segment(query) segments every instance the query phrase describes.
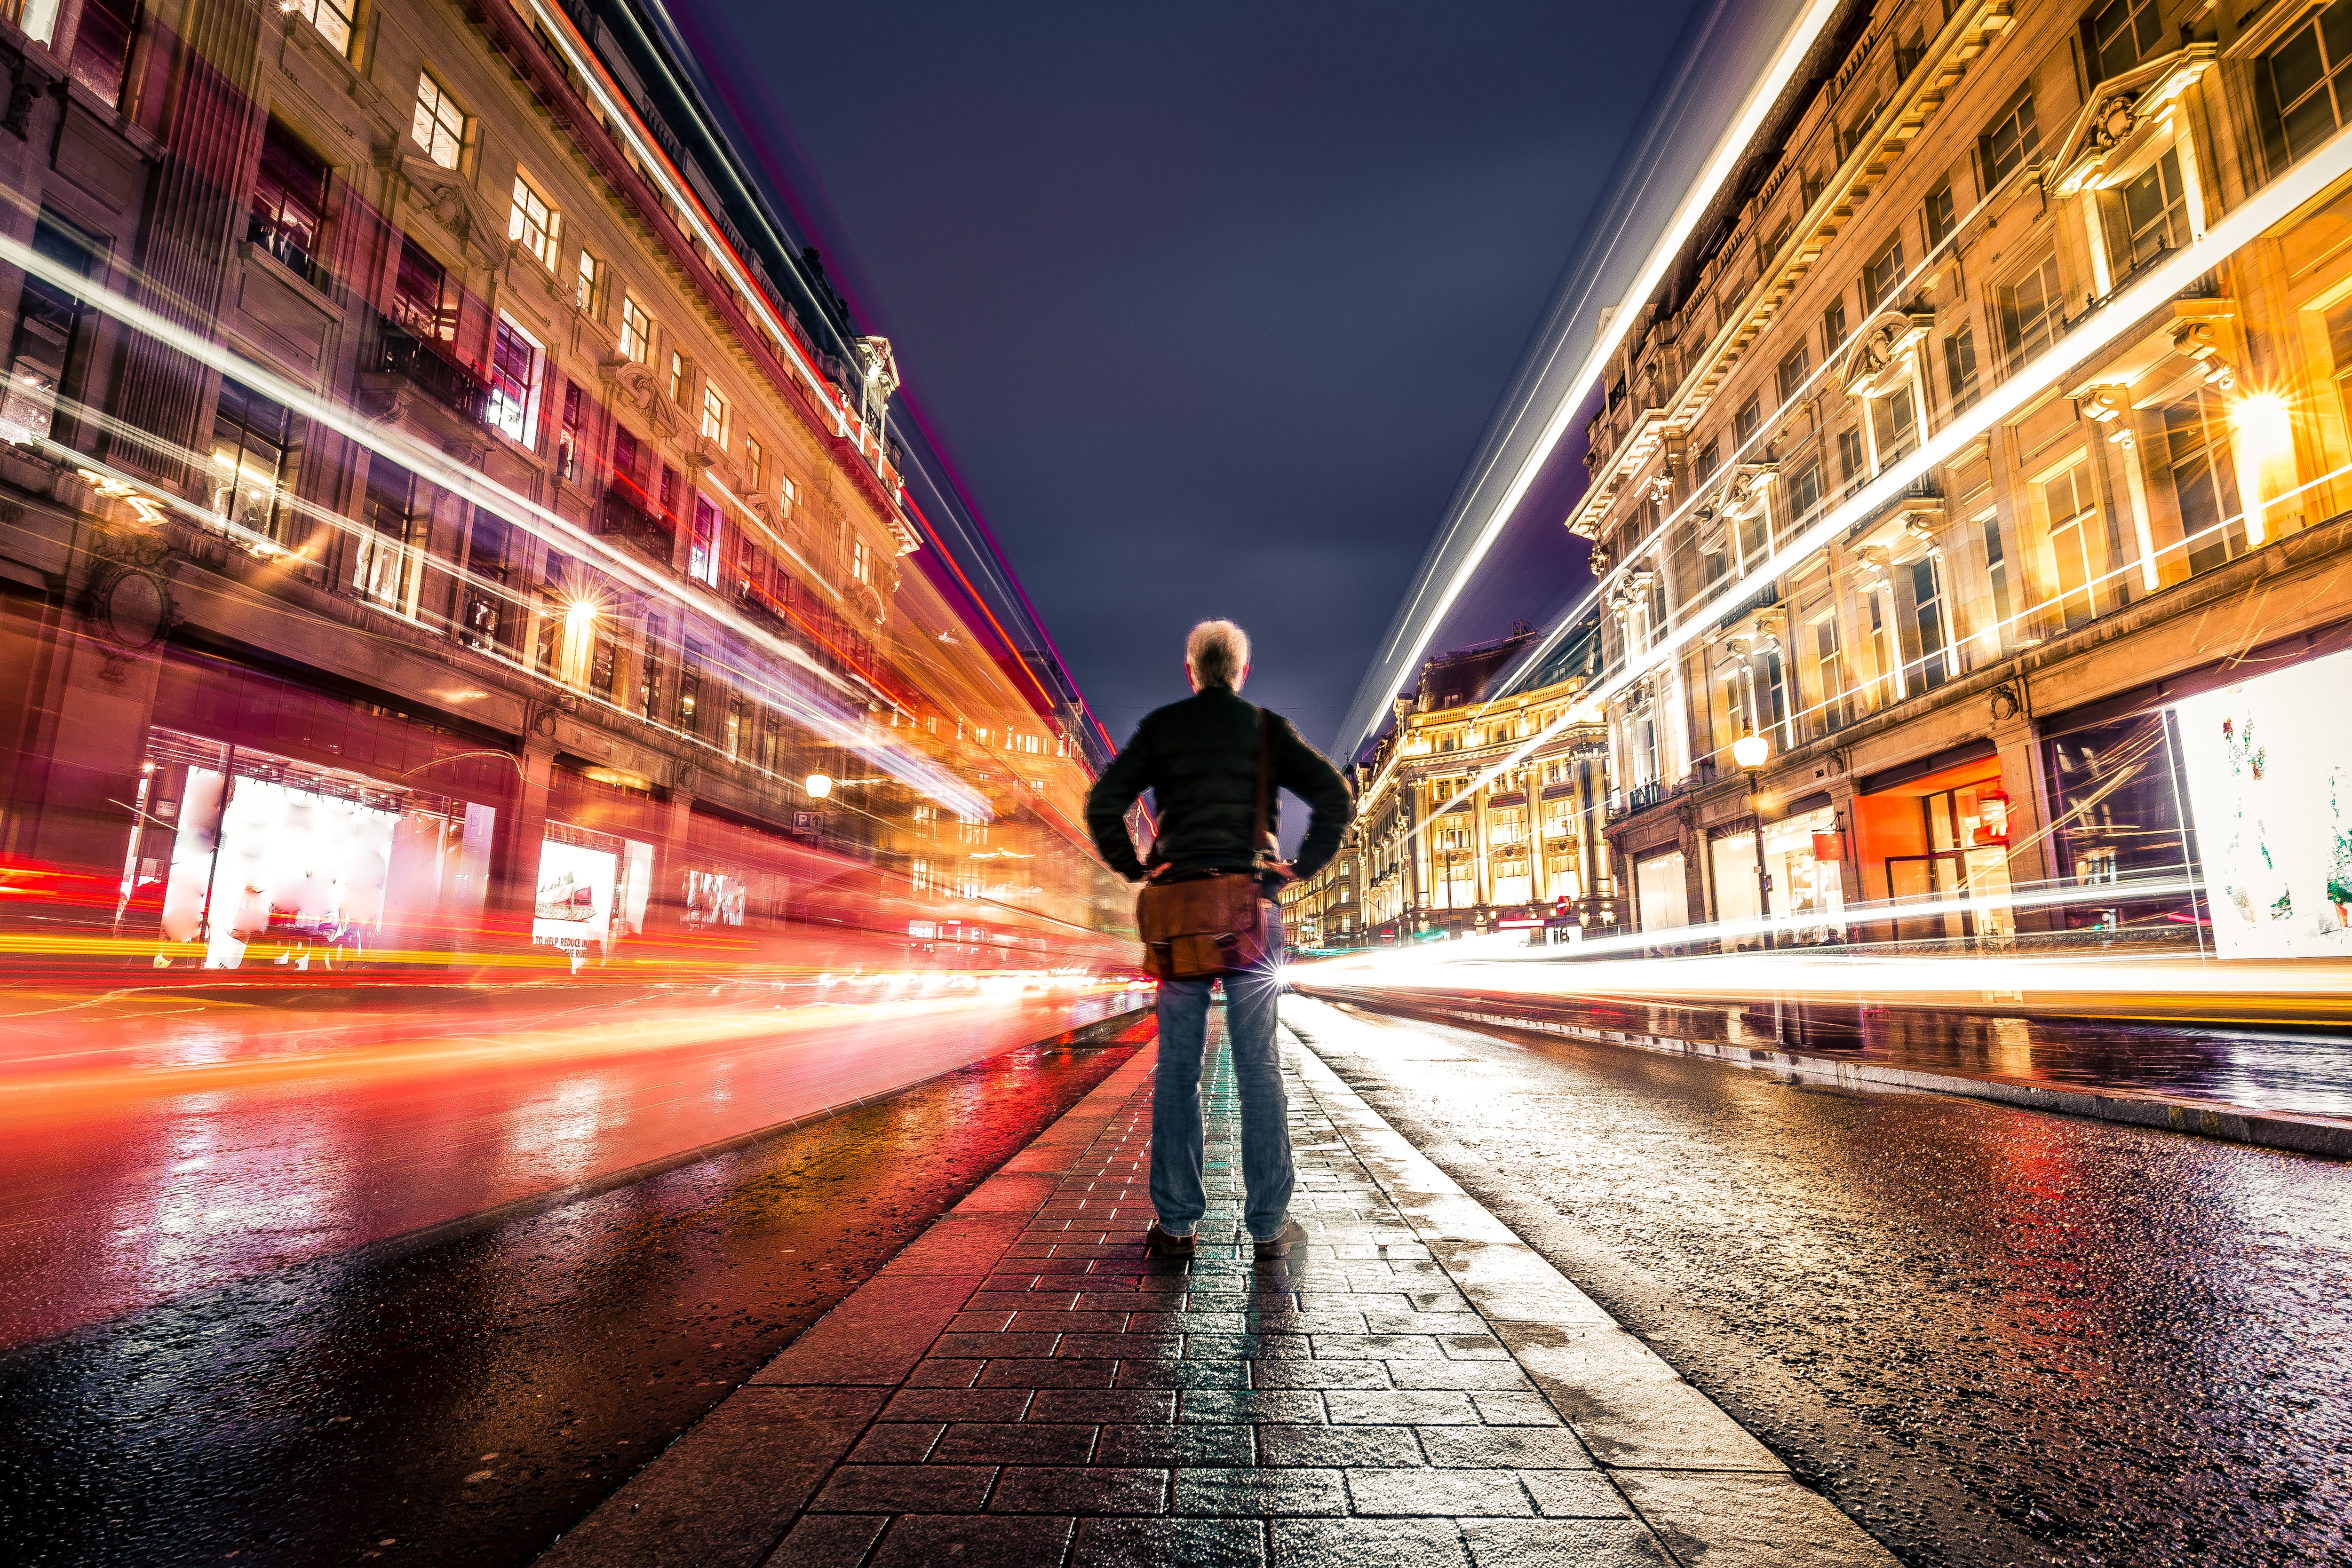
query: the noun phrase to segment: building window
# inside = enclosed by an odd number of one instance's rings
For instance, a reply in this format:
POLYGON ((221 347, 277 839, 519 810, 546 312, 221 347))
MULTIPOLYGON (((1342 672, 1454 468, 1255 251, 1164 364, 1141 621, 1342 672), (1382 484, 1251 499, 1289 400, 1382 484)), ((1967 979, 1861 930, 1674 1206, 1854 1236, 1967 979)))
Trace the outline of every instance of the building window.
POLYGON ((604 303, 606 264, 584 248, 580 252, 574 277, 573 302, 576 308, 593 317, 602 318, 604 303))
POLYGON ((1810 522, 1819 511, 1825 497, 1820 462, 1811 462, 1800 470, 1789 484, 1789 503, 1792 516, 1800 525, 1810 522))
POLYGON ((1849 720, 1847 699, 1848 682, 1837 620, 1832 614, 1814 623, 1812 632, 1818 680, 1822 697, 1822 709, 1823 726, 1832 731, 1842 728, 1849 720))
POLYGON ((352 0, 279 0, 280 10, 302 16, 341 56, 349 57, 355 34, 355 5, 352 0))
POLYGON ((2346 118, 2338 83, 2347 61, 2352 61, 2352 0, 2340 0, 2300 23, 2288 37, 2259 62, 2255 73, 2258 114, 2269 159, 2275 168, 2300 158, 2334 132, 2346 118))
POLYGON ((557 474, 560 478, 575 481, 579 476, 579 456, 585 401, 583 390, 578 382, 566 381, 556 444, 557 474))
POLYGON ((1944 342, 1948 389, 1956 411, 1967 409, 1976 400, 1979 390, 1978 364, 1971 328, 1964 328, 1944 342))
POLYGON ((402 326, 420 339, 440 341, 455 340, 458 303, 445 267, 413 240, 404 239, 395 277, 392 314, 402 326))
POLYGON ((511 571, 510 555, 514 530, 507 522, 486 510, 476 509, 458 619, 458 640, 467 647, 486 653, 510 649, 519 617, 508 614, 506 585, 511 571))
POLYGON ((329 166, 273 117, 267 124, 252 200, 254 218, 250 237, 309 282, 318 282, 315 263, 329 184, 329 166))
POLYGON ((705 648, 698 640, 688 636, 684 642, 675 716, 676 727, 689 735, 698 735, 704 674, 705 648))
POLYGON ((1924 230, 1930 251, 1939 246, 1954 233, 1956 226, 1956 203, 1948 179, 1939 184, 1926 199, 1923 208, 1924 230))
POLYGON ((490 394, 486 412, 492 426, 528 448, 535 448, 541 346, 507 317, 500 314, 493 340, 488 376, 490 394))
POLYGON ((109 107, 117 106, 121 101, 137 14, 137 0, 85 0, 68 68, 70 76, 109 107))
POLYGON ((1735 413, 1735 442, 1744 448, 1761 423, 1760 402, 1758 396, 1751 394, 1735 413))
POLYGON ((2122 199, 2130 268, 2135 269, 2189 242, 2188 207, 2176 150, 2168 150, 2147 172, 2123 187, 2122 199))
POLYGON ((1864 296, 1873 308, 1883 307, 1895 298, 1902 281, 1904 270, 1904 258, 1901 242, 1898 238, 1890 242, 1864 269, 1863 283, 1864 296))
POLYGON ((2246 541, 2234 467, 2226 435, 2226 424, 2215 395, 2201 390, 2163 410, 2165 448, 2189 572, 2210 570, 2245 552, 2246 541))
POLYGON ((715 442, 723 449, 727 444, 730 411, 728 400, 717 387, 706 382, 704 392, 700 428, 702 435, 715 442))
POLYGON ((2047 256, 2014 281, 1998 287, 1996 297, 2004 362, 2012 371, 2021 362, 2052 344, 2064 325, 2058 267, 2054 255, 2047 256))
POLYGON ((625 293, 622 308, 621 330, 618 344, 619 351, 625 359, 642 364, 649 362, 652 351, 653 324, 648 314, 634 298, 625 293))
POLYGON ((666 519, 675 520, 679 517, 678 503, 679 482, 677 470, 666 465, 660 468, 657 498, 659 511, 666 519))
POLYGON ((2039 150, 2039 134, 2031 87, 2021 91, 1991 123, 1981 137, 1979 151, 1986 172, 1986 185, 1988 193, 2039 150))
POLYGON ((1823 312, 1822 326, 1825 362, 1835 358, 1845 340, 1848 329, 1844 303, 1842 298, 1829 306, 1823 312))
POLYGON ((782 511, 789 516, 797 500, 797 486, 789 475, 780 477, 780 489, 782 511))
POLYGON ((211 509, 215 517, 247 531, 283 542, 286 519, 280 516, 280 483, 286 459, 289 416, 284 407, 232 380, 223 380, 213 432, 209 484, 211 509))
POLYGON ((1914 690, 1927 690, 1942 685, 1951 674, 1939 559, 1932 554, 1899 569, 1907 577, 1917 649, 1914 690))
POLYGON ((447 92, 427 73, 422 73, 419 79, 411 130, 412 138, 436 165, 454 170, 458 167, 465 142, 467 118, 447 92))
POLYGON ((720 556, 720 517, 716 505, 698 491, 695 495, 688 562, 688 576, 715 587, 718 581, 720 556))
POLYGON ((429 519, 415 511, 415 480, 409 471, 379 454, 370 459, 354 584, 359 592, 400 613, 412 613, 420 574, 414 560, 425 525, 429 519))
POLYGON ((637 711, 648 722, 658 722, 663 675, 662 654, 663 624, 657 617, 647 622, 638 666, 637 711))
POLYGON ((2084 25, 2090 46, 2095 82, 2102 82, 2119 76, 2157 54, 2162 32, 2158 0, 2114 0, 2093 13, 2084 25))
POLYGON ((1700 448, 1696 463, 1695 478, 1702 483, 1711 476, 1720 465, 1719 445, 1717 440, 1711 439, 1700 448))
POLYGON ((626 497, 642 508, 646 504, 645 449, 632 432, 616 422, 614 430, 611 475, 614 485, 625 488, 626 497))
POLYGON ((1988 580, 1995 622, 1993 643, 2004 652, 2014 646, 2017 637, 2013 595, 1998 513, 1987 513, 1981 520, 1988 580))
POLYGON ((861 585, 871 581, 871 559, 867 544, 861 538, 853 538, 851 545, 851 578, 861 585))
MULTIPOLYGON (((70 415, 60 432, 57 416, 58 401, 80 379, 89 347, 83 328, 84 308, 78 298, 46 279, 26 274, 23 280, 10 353, 5 394, 0 394, 0 439, 30 445, 53 438, 73 446, 70 415)), ((89 277, 96 266, 99 242, 46 209, 37 224, 33 243, 35 253, 80 277, 89 277)))
POLYGON ((673 403, 682 408, 687 405, 691 382, 691 368, 681 353, 674 350, 670 356, 669 377, 669 398, 673 403))
POLYGON ((1780 403, 1784 406, 1792 401, 1803 388, 1810 366, 1808 350, 1801 344, 1780 361, 1776 373, 1776 388, 1780 403))
POLYGON ((2094 553, 2091 547, 2091 530, 2097 516, 2097 504, 2091 484, 2087 463, 2079 462, 2039 486, 2044 509, 2044 520, 2053 559, 2053 597, 2056 617, 2069 632, 2086 623, 2094 617, 2094 553))
POLYGON ((745 466, 749 487, 754 496, 765 494, 767 486, 767 475, 764 448, 755 437, 746 436, 744 444, 745 466))
POLYGON ((1904 458, 1919 446, 1921 437, 1915 398, 1911 385, 1906 384, 1883 396, 1870 400, 1869 406, 1876 442, 1878 465, 1882 470, 1904 458))
POLYGON ((519 171, 515 182, 509 220, 509 239, 519 243, 551 274, 558 267, 562 216, 519 171))

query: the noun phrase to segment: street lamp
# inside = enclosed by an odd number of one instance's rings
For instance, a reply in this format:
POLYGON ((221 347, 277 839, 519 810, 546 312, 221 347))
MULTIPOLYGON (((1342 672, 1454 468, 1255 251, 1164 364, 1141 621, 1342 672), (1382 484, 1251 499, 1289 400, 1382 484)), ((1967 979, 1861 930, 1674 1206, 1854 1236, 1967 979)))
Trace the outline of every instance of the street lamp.
POLYGON ((805 793, 813 800, 824 800, 831 795, 835 781, 824 773, 817 772, 810 775, 803 781, 805 793))
POLYGON ((1759 771, 1770 754, 1769 741, 1751 728, 1732 743, 1733 760, 1746 773, 1754 819, 1758 883, 1763 946, 1769 951, 1772 946, 1769 909, 1770 880, 1767 867, 1759 789, 1759 771))

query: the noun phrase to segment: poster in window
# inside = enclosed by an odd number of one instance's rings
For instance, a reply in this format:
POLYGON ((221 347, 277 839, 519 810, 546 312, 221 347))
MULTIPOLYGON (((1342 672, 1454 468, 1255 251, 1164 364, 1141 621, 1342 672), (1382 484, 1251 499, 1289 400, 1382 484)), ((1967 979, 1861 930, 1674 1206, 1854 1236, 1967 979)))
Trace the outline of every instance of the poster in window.
POLYGON ((2337 654, 2182 701, 2175 706, 2216 949, 2222 959, 2352 955, 2352 733, 2341 723, 2341 694, 2352 674, 2352 654, 2337 654))

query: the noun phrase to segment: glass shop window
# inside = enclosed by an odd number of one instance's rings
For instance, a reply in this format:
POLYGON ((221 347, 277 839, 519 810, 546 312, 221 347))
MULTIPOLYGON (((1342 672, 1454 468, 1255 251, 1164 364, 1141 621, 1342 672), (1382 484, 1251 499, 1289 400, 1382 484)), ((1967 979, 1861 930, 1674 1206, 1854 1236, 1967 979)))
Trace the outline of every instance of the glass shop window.
POLYGON ((225 523, 282 543, 290 521, 281 505, 281 484, 287 464, 289 413, 281 405, 230 379, 223 380, 213 430, 208 486, 211 511, 225 523))
POLYGON ((489 369, 490 395, 487 411, 490 425, 526 447, 535 449, 541 370, 542 352, 541 345, 502 313, 494 337, 489 369))
POLYGON ((251 239, 308 281, 320 282, 317 260, 329 187, 329 165, 273 117, 265 132, 252 201, 251 239))

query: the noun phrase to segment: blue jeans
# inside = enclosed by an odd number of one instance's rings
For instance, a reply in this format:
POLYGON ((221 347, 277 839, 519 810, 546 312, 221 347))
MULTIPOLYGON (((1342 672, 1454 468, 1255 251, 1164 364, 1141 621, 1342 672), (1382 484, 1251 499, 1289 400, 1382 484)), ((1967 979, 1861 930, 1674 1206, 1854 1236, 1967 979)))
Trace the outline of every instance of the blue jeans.
MULTIPOLYGON (((1213 979, 1160 981, 1158 992, 1159 1051, 1154 1089, 1150 1188, 1161 1228, 1175 1236, 1193 1233, 1205 1211, 1203 1176, 1203 1121, 1200 1091, 1213 979)), ((1246 1196, 1245 1220, 1254 1239, 1270 1239, 1283 1232, 1295 1181, 1276 1039, 1277 984, 1271 958, 1265 967, 1226 978, 1226 1022, 1243 1124, 1243 1169, 1246 1196)), ((1269 901, 1261 906, 1268 925, 1269 951, 1278 956, 1282 941, 1278 906, 1269 901)))

